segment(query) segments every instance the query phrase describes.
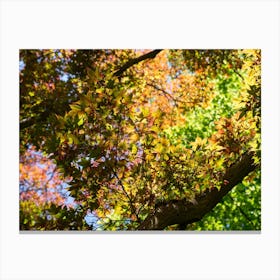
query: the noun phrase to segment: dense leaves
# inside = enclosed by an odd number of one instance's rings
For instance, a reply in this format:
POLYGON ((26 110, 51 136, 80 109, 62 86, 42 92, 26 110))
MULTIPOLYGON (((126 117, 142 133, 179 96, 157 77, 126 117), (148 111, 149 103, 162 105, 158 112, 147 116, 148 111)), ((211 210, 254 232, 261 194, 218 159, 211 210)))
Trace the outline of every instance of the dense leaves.
POLYGON ((21 229, 87 229, 120 230, 140 229, 151 217, 155 217, 160 205, 179 202, 183 205, 194 204, 203 213, 196 223, 185 218, 182 224, 176 226, 176 219, 171 217, 166 229, 226 230, 237 229, 260 229, 260 97, 261 87, 260 50, 36 50, 20 50, 20 145, 21 165, 21 229), (61 193, 58 188, 63 183, 57 179, 64 180, 64 190, 76 200, 72 204, 58 199, 61 193), (204 218, 205 207, 197 202, 203 196, 215 202, 204 218), (247 173, 233 174, 240 165, 247 173), (44 187, 55 191, 41 192, 44 187), (34 154, 37 158, 37 163, 31 160, 34 154), (238 186, 231 190, 239 182, 238 186))

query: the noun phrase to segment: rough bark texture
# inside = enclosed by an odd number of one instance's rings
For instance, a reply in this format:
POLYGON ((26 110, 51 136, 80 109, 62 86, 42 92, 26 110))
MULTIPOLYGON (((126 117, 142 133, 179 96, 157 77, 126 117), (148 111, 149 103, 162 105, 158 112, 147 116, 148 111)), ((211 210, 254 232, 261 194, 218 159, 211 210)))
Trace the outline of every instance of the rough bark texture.
POLYGON ((223 186, 219 189, 209 190, 197 196, 194 202, 183 200, 173 200, 160 205, 156 208, 155 212, 147 217, 138 228, 138 230, 162 230, 166 227, 173 224, 186 225, 198 221, 207 213, 212 210, 233 187, 242 181, 244 177, 245 177, 257 167, 254 163, 251 152, 243 155, 241 159, 230 167, 227 171, 223 179, 223 186))

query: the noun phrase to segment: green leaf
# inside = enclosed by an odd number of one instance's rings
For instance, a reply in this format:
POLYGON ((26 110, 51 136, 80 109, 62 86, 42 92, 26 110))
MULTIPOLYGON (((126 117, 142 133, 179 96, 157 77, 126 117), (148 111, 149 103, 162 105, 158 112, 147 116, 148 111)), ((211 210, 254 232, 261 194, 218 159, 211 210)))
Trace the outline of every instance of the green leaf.
POLYGON ((80 126, 84 124, 84 119, 82 118, 80 118, 78 122, 78 126, 80 126))

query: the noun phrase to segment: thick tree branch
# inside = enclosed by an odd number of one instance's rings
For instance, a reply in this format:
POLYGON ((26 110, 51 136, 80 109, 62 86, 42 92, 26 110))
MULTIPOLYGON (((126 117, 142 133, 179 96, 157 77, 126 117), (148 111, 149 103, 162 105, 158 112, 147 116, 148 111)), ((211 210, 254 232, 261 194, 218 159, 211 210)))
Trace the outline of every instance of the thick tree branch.
POLYGON ((154 50, 150 52, 136 58, 130 60, 121 67, 120 68, 119 70, 114 73, 114 74, 116 77, 120 77, 127 69, 138 63, 147 59, 151 59, 155 58, 158 53, 162 51, 163 50, 154 50))
POLYGON ((183 200, 175 200, 164 203, 157 207, 154 213, 149 215, 142 223, 137 230, 161 230, 170 225, 176 224, 187 225, 199 220, 207 213, 212 210, 233 187, 239 183, 251 172, 257 168, 253 160, 253 153, 247 153, 242 156, 238 162, 229 167, 224 176, 223 181, 224 183, 220 189, 209 190, 197 196, 194 202, 183 200))

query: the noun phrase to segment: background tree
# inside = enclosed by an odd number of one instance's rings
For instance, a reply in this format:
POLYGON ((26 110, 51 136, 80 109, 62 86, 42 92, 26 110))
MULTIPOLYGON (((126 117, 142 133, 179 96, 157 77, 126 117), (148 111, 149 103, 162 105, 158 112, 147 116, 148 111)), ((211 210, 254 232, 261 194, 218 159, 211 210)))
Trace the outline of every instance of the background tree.
POLYGON ((75 229, 84 229, 88 228, 83 218, 84 218, 78 210, 75 201, 68 195, 66 182, 70 180, 70 178, 64 178, 58 171, 56 166, 51 159, 36 150, 31 145, 20 157, 20 230, 44 230, 75 229))
MULTIPOLYGON (((69 191, 75 202, 72 215, 56 202, 54 214, 48 212, 49 217, 63 213, 63 226, 54 223, 51 229, 88 229, 83 218, 90 213, 93 218, 92 229, 113 230, 189 229, 206 230, 260 229, 260 50, 53 50, 20 50, 20 152, 23 156, 31 145, 46 154, 65 178, 69 178, 69 191), (74 222, 79 220, 78 227, 74 222)), ((32 226, 36 229, 49 229, 35 222, 32 226)), ((25 215, 29 208, 21 207, 21 216, 25 215)), ((37 215, 44 215, 39 205, 37 215)))

